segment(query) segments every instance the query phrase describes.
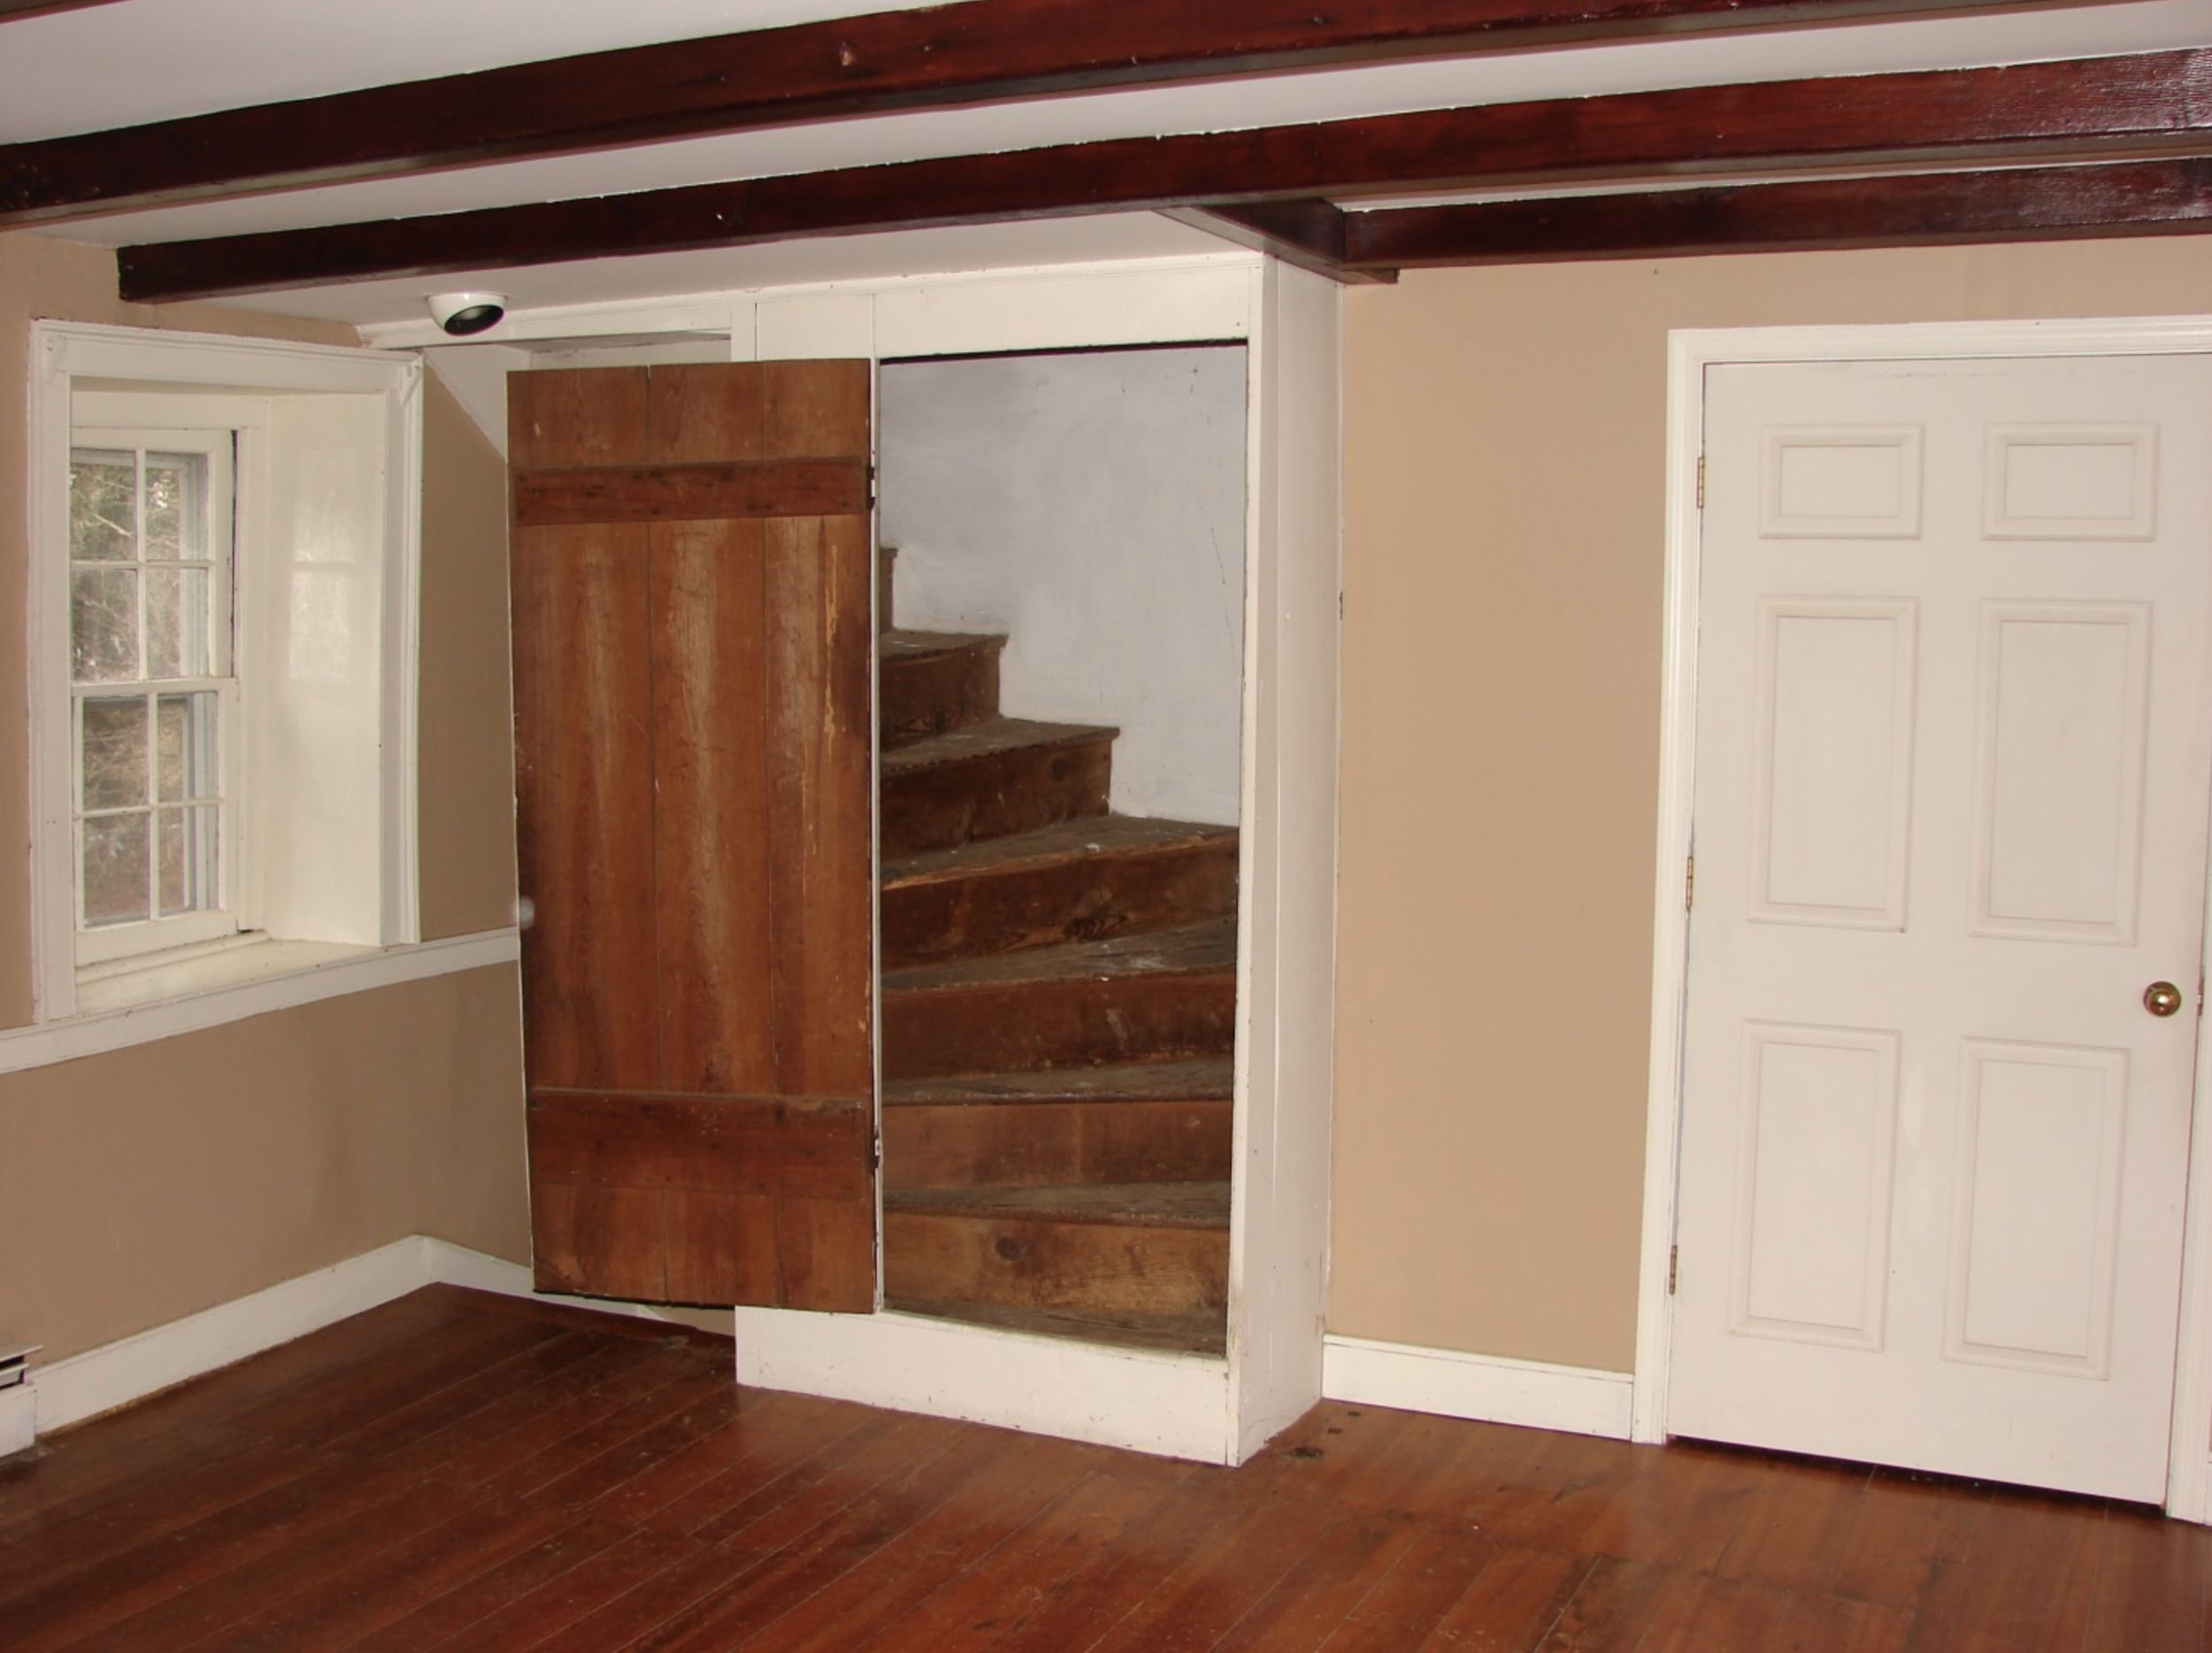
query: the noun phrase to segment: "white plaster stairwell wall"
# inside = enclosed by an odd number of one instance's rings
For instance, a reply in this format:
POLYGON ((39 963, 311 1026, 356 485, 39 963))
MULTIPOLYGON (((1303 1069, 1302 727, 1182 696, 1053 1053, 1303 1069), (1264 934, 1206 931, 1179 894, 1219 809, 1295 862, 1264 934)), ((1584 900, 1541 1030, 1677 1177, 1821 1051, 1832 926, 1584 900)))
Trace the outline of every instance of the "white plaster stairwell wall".
POLYGON ((1122 813, 1233 824, 1238 820, 1245 499, 1247 351, 1239 345, 886 362, 879 387, 879 535, 898 549, 895 608, 901 627, 1006 633, 1002 701, 1010 716, 1118 726, 1111 803, 1122 813))

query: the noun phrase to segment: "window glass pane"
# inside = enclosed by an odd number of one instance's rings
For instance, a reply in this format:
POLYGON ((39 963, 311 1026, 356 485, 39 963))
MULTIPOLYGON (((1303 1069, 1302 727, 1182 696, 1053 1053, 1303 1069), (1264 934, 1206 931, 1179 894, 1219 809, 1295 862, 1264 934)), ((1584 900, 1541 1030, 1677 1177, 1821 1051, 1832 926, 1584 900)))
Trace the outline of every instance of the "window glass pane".
POLYGON ((135 460, 133 455, 81 450, 73 455, 71 472, 70 555, 73 560, 127 561, 134 557, 136 508, 135 460))
POLYGON ((219 791, 216 773, 219 697, 211 692, 191 695, 167 695, 158 697, 156 718, 157 797, 165 803, 217 797, 219 791))
POLYGON ((218 810, 212 806, 157 810, 159 842, 158 888, 160 916, 168 916, 220 906, 218 874, 218 810))
POLYGON ((153 679, 206 675, 211 670, 207 619, 210 575, 205 568, 161 566, 148 567, 143 574, 146 608, 146 676, 153 679))
POLYGON ((150 454, 146 455, 143 557, 148 560, 171 560, 204 556, 202 534, 206 461, 203 455, 150 454))
POLYGON ((148 802, 148 770, 146 702, 135 698, 87 700, 81 705, 81 773, 84 810, 96 811, 142 805, 148 802))
POLYGON ((135 567, 77 567, 72 573, 73 674, 79 682, 125 681, 139 676, 138 571, 135 567))
POLYGON ((101 926, 148 919, 150 818, 144 813, 91 819, 82 824, 84 919, 87 926, 101 926))

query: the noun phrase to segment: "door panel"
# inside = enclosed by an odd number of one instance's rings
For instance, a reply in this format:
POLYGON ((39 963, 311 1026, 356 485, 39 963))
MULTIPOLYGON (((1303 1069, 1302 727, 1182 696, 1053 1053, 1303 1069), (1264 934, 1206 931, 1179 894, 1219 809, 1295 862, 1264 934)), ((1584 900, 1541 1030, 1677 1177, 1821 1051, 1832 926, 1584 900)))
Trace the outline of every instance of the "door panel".
POLYGON ((2212 742, 2212 366, 2182 358, 1727 365, 1708 377, 1694 827, 1698 866, 1686 996, 1678 1264, 1668 1426, 1676 1433, 2148 1500, 2163 1496, 2196 1017, 2146 1014, 2146 983, 2198 981, 2212 742))
POLYGON ((541 1288, 645 1300, 870 1311, 875 1297, 867 364, 803 363, 519 373, 510 383, 518 801, 523 888, 537 908, 523 967, 534 1219, 541 1288))
POLYGON ((1738 1273, 1731 1330, 1878 1349, 1885 1319, 1897 1080, 1897 1040, 1889 1034, 1754 1024, 1745 1028, 1740 1231, 1735 1241, 1738 1273))
POLYGON ((603 992, 605 981, 649 980, 655 969, 653 814, 638 804, 655 784, 650 742, 601 738, 594 731, 646 729, 651 721, 649 594, 639 573, 648 565, 648 531, 641 527, 516 530, 510 538, 517 753, 518 853, 522 888, 538 906, 523 952, 526 1072, 532 1085, 651 1088, 658 1080, 657 1016, 651 996, 603 992))

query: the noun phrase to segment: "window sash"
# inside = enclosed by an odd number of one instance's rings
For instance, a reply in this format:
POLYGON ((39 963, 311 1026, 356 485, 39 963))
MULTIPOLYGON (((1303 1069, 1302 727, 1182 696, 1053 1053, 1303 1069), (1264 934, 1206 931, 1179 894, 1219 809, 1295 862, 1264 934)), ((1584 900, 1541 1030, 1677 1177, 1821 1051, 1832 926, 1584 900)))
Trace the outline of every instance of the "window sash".
POLYGON ((79 427, 72 432, 72 504, 69 537, 71 828, 76 962, 81 966, 221 938, 239 931, 241 686, 234 673, 234 431, 79 427), (180 490, 155 485, 158 472, 182 472, 189 480, 180 490), (101 511, 88 527, 80 506, 101 511))

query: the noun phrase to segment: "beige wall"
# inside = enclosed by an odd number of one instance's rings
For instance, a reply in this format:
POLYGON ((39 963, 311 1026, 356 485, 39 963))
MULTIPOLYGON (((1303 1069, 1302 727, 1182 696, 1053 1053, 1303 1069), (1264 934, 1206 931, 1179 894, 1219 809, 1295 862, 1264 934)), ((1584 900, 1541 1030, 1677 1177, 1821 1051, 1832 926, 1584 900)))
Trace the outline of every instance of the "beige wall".
POLYGON ((1353 288, 1346 296, 1346 500, 1341 926, 1330 1331, 1337 1334, 1617 1371, 1632 1365, 1646 1097, 1656 807, 1666 335, 1671 328, 2212 311, 2212 236, 2180 240, 1699 259, 1412 273, 1399 287, 1353 288))
POLYGON ((504 459, 434 374, 426 374, 425 444, 419 739, 420 892, 423 933, 426 939, 485 931, 511 924, 516 885, 512 735, 506 573, 506 470, 504 459))
MULTIPOLYGON (((43 1342, 54 1360, 421 1232, 519 1260, 528 1256, 523 1168, 518 1000, 514 970, 496 967, 334 1001, 0 1079, 0 1339, 43 1342)), ((426 407, 420 814, 424 933, 434 937, 507 923, 513 889, 511 763, 506 686, 503 465, 467 419, 434 385, 426 407)), ((20 234, 0 236, 0 385, 16 388, 0 397, 0 614, 20 614, 25 598, 25 386, 27 322, 47 318, 353 343, 349 331, 198 306, 152 309, 118 303, 109 252, 20 234)), ((30 1012, 27 707, 21 625, 0 625, 0 1026, 21 1025, 30 1012)))

